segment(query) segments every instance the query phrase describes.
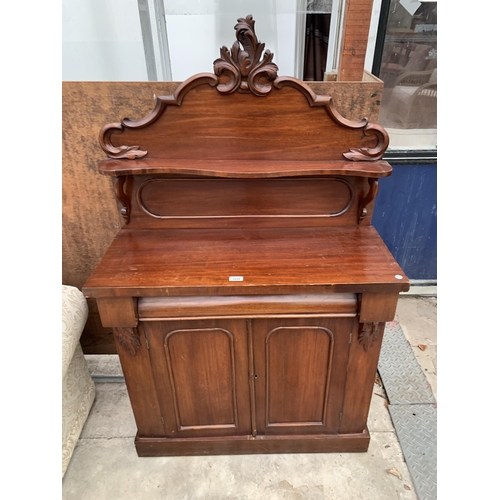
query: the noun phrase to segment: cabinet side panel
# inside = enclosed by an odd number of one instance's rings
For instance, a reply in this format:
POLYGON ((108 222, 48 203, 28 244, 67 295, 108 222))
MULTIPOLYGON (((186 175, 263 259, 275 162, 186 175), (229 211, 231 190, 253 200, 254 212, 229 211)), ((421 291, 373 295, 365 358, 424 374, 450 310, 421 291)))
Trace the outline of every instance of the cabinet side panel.
POLYGON ((141 324, 138 328, 113 328, 113 332, 117 351, 118 353, 138 430, 138 435, 146 437, 155 436, 165 436, 165 431, 149 358, 146 339, 141 324))
POLYGON ((361 432, 365 429, 369 410, 381 347, 385 322, 378 323, 367 323, 355 324, 353 331, 353 338, 350 348, 342 418, 340 429, 340 433, 356 433, 361 432))

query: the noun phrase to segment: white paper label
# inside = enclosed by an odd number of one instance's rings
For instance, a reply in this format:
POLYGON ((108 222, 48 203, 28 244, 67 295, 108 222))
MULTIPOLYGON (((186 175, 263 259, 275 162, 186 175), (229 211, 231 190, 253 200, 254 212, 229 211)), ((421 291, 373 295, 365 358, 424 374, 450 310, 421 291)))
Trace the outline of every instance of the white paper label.
POLYGON ((229 281, 234 281, 232 282, 238 281, 240 282, 244 280, 243 276, 230 276, 229 279, 229 281))

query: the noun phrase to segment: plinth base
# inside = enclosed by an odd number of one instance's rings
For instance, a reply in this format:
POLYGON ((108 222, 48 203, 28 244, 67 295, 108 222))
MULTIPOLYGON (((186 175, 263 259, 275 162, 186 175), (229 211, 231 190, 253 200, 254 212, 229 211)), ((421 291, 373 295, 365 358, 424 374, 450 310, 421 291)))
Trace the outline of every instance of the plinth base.
POLYGON ((286 436, 247 436, 199 438, 151 438, 135 436, 135 445, 139 457, 177 456, 219 455, 254 454, 309 453, 362 452, 367 452, 370 439, 369 431, 366 427, 364 432, 355 434, 330 435, 286 436))

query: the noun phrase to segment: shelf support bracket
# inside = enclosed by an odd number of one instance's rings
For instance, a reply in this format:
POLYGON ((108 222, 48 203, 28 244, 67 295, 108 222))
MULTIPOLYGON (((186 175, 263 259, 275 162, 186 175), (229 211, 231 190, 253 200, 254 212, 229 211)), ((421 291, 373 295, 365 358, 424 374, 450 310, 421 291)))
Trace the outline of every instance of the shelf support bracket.
POLYGON ((365 218, 367 217, 368 213, 367 208, 368 204, 372 202, 375 198, 377 194, 378 190, 378 183, 379 183, 378 179, 372 178, 368 179, 369 186, 369 190, 366 196, 360 201, 358 215, 358 224, 365 218))

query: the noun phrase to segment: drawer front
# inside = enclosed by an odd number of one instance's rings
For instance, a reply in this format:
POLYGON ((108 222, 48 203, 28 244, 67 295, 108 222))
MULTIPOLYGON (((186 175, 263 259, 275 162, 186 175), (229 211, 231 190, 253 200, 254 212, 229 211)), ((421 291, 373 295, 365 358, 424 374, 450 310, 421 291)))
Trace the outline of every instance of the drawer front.
POLYGON ((263 316, 320 314, 321 315, 354 316, 357 312, 358 303, 356 294, 342 293, 318 295, 316 294, 276 295, 214 296, 182 297, 146 297, 139 299, 138 309, 139 319, 144 322, 183 317, 201 317, 240 316, 245 318, 263 316))

